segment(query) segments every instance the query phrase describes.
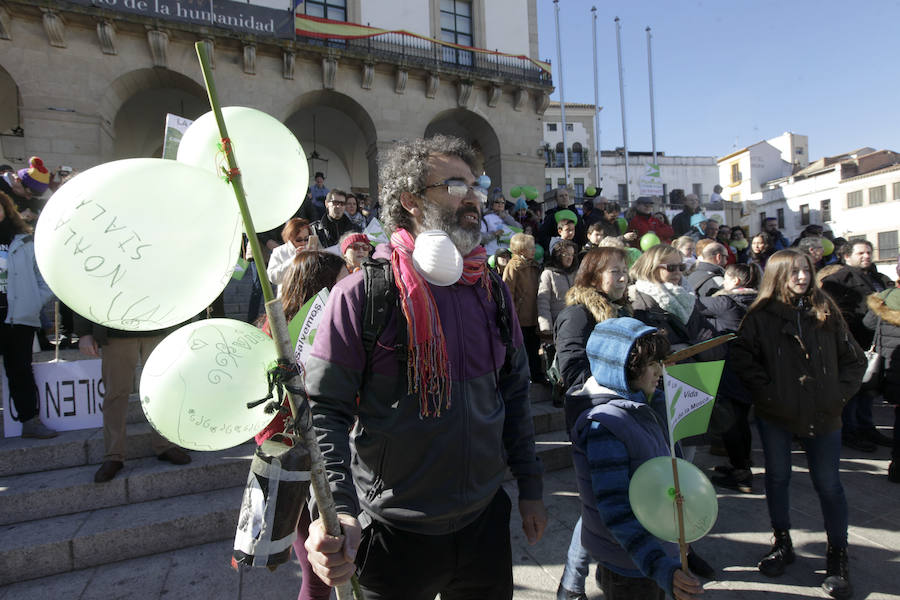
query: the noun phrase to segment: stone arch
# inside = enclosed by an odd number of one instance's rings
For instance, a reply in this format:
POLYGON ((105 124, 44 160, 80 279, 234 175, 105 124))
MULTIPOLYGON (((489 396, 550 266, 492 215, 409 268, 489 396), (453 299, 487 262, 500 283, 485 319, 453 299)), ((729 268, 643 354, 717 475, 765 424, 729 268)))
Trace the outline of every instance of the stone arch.
POLYGON ((318 157, 308 161, 311 179, 316 170, 325 173, 327 187, 375 194, 377 185, 377 136, 375 124, 366 109, 350 97, 332 90, 315 90, 302 95, 291 106, 285 124, 299 140, 308 158, 316 151, 318 157))
POLYGON ((0 133, 12 133, 21 126, 19 110, 20 102, 18 86, 9 72, 0 64, 0 133))
POLYGON ((472 145, 479 157, 482 169, 491 179, 491 187, 503 187, 500 142, 494 129, 486 119, 476 113, 466 109, 457 108, 444 111, 436 115, 427 126, 425 132, 425 137, 430 137, 438 133, 460 137, 472 145))
POLYGON ((177 72, 161 68, 147 68, 129 72, 117 78, 100 101, 100 114, 104 124, 109 127, 112 140, 111 156, 106 158, 117 159, 135 157, 161 157, 166 113, 172 113, 190 119, 195 119, 209 110, 208 100, 204 87, 192 78, 177 72))

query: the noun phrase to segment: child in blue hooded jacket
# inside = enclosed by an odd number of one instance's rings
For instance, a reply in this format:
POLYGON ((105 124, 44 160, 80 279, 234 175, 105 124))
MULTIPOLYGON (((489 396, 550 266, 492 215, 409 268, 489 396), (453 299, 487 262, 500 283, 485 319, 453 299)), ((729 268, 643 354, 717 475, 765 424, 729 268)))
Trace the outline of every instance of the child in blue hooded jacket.
POLYGON ((670 455, 667 429, 662 410, 656 410, 650 405, 664 402, 663 393, 656 388, 662 373, 662 360, 668 353, 670 347, 665 334, 630 317, 608 319, 596 325, 586 345, 592 375, 583 385, 570 390, 569 396, 580 396, 592 405, 581 413, 573 429, 573 455, 582 507, 582 544, 600 564, 598 580, 607 600, 642 599, 673 597, 679 600, 690 600, 703 592, 700 582, 680 568, 677 545, 657 539, 638 522, 629 504, 628 491, 631 477, 638 467, 651 458, 670 455))

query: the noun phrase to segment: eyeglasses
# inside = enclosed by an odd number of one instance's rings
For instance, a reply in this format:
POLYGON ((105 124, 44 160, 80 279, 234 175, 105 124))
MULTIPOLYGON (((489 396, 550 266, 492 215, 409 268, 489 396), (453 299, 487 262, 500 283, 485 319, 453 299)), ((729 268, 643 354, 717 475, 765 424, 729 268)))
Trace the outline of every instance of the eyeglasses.
POLYGON ((342 206, 346 204, 346 201, 338 200, 329 200, 328 202, 334 205, 341 206, 342 206))
POLYGON ((363 251, 367 252, 373 247, 369 244, 363 243, 362 241, 358 243, 350 244, 350 248, 355 251, 363 251))
POLYGON ((296 238, 295 237, 293 241, 299 244, 304 244, 308 243, 309 239, 309 236, 306 237, 296 238))
POLYGON ((470 192, 482 203, 486 202, 487 196, 487 191, 477 185, 470 185, 459 179, 448 179, 442 182, 426 185, 418 191, 423 192, 428 189, 435 188, 446 187, 447 194, 455 198, 462 199, 466 197, 470 192))
POLYGON ((679 271, 684 272, 687 267, 683 262, 678 264, 660 264, 659 267, 664 268, 668 271, 671 272, 679 271))

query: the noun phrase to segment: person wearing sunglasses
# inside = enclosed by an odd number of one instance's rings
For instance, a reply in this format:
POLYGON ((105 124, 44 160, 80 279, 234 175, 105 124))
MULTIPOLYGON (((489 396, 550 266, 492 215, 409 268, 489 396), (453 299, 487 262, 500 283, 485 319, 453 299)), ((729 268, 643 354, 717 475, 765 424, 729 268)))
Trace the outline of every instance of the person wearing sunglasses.
POLYGON ((333 188, 327 195, 325 200, 326 214, 319 220, 311 223, 312 233, 318 237, 320 247, 324 249, 338 244, 342 236, 349 231, 358 232, 362 229, 356 225, 345 212, 346 200, 347 193, 333 188))
MULTIPOLYGON (((285 225, 281 232, 281 236, 284 243, 273 250, 267 266, 267 275, 271 284, 281 286, 291 269, 295 256, 308 249, 316 249, 308 247, 312 230, 309 221, 303 218, 292 218, 285 225)), ((277 295, 281 295, 279 287, 277 295)))

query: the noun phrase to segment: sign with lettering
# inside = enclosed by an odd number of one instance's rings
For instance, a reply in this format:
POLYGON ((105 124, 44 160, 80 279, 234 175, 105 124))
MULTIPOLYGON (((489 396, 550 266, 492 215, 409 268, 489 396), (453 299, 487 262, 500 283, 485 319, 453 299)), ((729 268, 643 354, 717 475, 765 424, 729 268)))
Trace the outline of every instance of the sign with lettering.
MULTIPOLYGON (((39 396, 40 418, 50 428, 61 431, 97 428, 102 426, 102 406, 105 390, 101 375, 101 359, 96 359, 71 361, 34 363, 33 370, 39 396)), ((21 435, 21 423, 13 419, 18 415, 10 397, 7 380, 3 369, 0 379, 5 437, 17 437, 21 435)))
POLYGON ((236 31, 283 38, 294 38, 294 12, 289 2, 285 0, 283 9, 272 8, 231 0, 69 0, 75 4, 169 21, 181 22, 205 26, 214 26, 236 31))

